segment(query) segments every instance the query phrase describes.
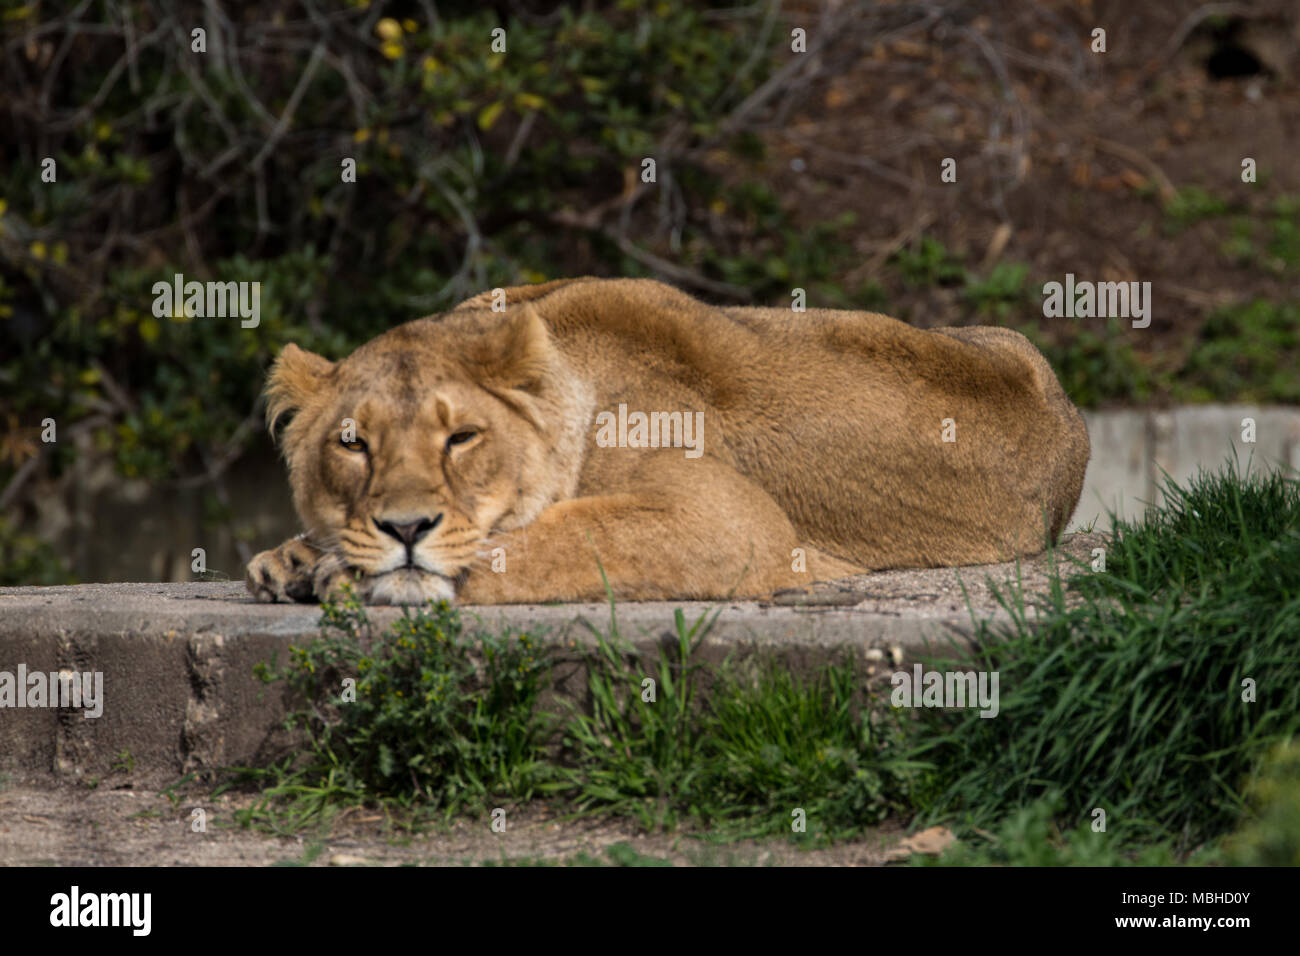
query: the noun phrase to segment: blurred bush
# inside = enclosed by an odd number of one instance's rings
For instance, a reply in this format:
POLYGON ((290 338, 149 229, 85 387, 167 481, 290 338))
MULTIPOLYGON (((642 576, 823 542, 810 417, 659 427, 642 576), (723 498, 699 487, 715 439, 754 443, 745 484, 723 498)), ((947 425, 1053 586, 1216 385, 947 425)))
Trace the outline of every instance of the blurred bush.
POLYGON ((1 0, 5 139, 0 151, 0 413, 9 435, 0 449, 0 482, 6 508, 20 509, 35 477, 57 478, 78 455, 102 455, 126 478, 214 483, 260 432, 259 392, 269 360, 289 340, 335 357, 392 325, 449 307, 481 289, 582 273, 637 275, 663 265, 688 286, 737 301, 789 289, 791 275, 825 279, 845 251, 831 223, 810 236, 795 232, 769 188, 746 177, 743 165, 763 152, 739 119, 770 71, 776 6, 703 9, 681 0, 621 0, 536 14, 505 4, 354 3, 327 11, 282 0, 219 11, 204 3, 41 4, 1 0), (246 330, 234 319, 154 315, 152 285, 177 273, 189 280, 261 282, 261 324, 246 330), (721 212, 763 224, 757 242, 718 218, 721 212), (648 190, 638 175, 647 156, 657 163, 653 200, 633 206, 648 190), (667 265, 633 239, 668 242, 679 265, 667 265), (57 422, 59 444, 41 444, 39 423, 49 416, 57 422), (195 28, 206 30, 206 53, 193 50, 195 28), (493 51, 495 29, 504 28, 505 53, 493 51), (348 159, 355 159, 356 182, 342 181, 348 159), (66 435, 89 432, 75 452, 66 435), (57 179, 41 180, 50 157, 57 179))
POLYGON ((1237 865, 1256 866, 1300 866, 1300 743, 1290 741, 1277 747, 1262 763, 1259 771, 1246 788, 1252 804, 1252 813, 1246 826, 1227 842, 1231 861, 1237 865))

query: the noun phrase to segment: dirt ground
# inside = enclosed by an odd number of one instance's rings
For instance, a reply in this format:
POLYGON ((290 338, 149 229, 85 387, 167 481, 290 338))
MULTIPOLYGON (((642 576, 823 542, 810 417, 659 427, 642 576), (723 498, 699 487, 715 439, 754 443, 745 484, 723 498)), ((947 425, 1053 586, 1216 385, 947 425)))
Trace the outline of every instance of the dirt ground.
MULTIPOLYGON (((1150 281, 1158 295, 1150 329, 1123 331, 1140 356, 1154 368, 1176 368, 1215 307, 1257 298, 1278 301, 1294 295, 1294 276, 1267 264, 1238 262, 1224 252, 1225 220, 1198 221, 1181 230, 1169 231, 1160 204, 1179 189, 1195 186, 1227 201, 1232 212, 1259 218, 1279 196, 1300 190, 1300 166, 1294 160, 1294 124, 1300 105, 1300 22, 1294 4, 1113 3, 1090 0, 1050 0, 1032 3, 974 3, 928 9, 905 4, 875 5, 873 39, 865 46, 849 31, 824 50, 825 62, 803 97, 763 138, 768 151, 767 181, 808 226, 854 212, 860 265, 842 279, 844 286, 877 279, 889 297, 886 311, 919 326, 953 325, 964 310, 961 287, 942 283, 911 287, 883 267, 891 255, 927 236, 938 239, 977 273, 986 274, 999 262, 1026 263, 1031 284, 1075 273, 1080 279, 1150 281), (1248 156, 1258 163, 1259 183, 1243 184, 1240 164, 1248 156), (941 183, 938 172, 946 157, 956 160, 956 183, 941 183), (1089 38, 1097 27, 1107 31, 1106 52, 1092 52, 1089 38)), ((1044 320, 1038 308, 1018 308, 1001 319, 1007 325, 1032 320, 1050 338, 1072 336, 1080 328, 1105 333, 1105 319, 1044 320)), ((816 23, 821 5, 794 3, 816 23)))
POLYGON ((508 815, 505 833, 493 833, 489 821, 456 823, 445 831, 411 835, 387 826, 378 812, 361 810, 344 812, 326 834, 277 838, 234 825, 231 814, 253 803, 252 795, 237 794, 211 798, 202 790, 180 793, 175 804, 163 793, 130 789, 41 788, 25 785, 0 789, 0 866, 247 866, 288 865, 339 866, 561 864, 724 866, 881 866, 905 833, 896 826, 883 826, 862 839, 823 849, 804 850, 785 840, 710 843, 704 833, 681 830, 668 834, 643 834, 630 823, 591 820, 563 821, 556 810, 542 806, 508 815), (193 808, 205 808, 206 832, 192 831, 193 808))

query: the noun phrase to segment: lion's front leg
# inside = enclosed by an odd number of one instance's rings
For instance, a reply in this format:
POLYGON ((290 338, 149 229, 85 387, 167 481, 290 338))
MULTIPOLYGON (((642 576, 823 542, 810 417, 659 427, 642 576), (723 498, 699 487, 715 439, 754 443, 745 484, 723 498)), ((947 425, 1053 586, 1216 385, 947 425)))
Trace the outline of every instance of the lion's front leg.
POLYGON ((300 535, 286 541, 277 548, 259 553, 250 560, 246 570, 245 583, 250 593, 260 602, 311 602, 316 600, 320 566, 325 553, 308 543, 304 535, 300 535))
POLYGON ((760 594, 810 581, 810 575, 794 572, 791 558, 798 544, 791 522, 770 497, 729 467, 709 460, 686 460, 669 451, 646 461, 623 492, 562 501, 546 509, 533 523, 491 541, 505 562, 474 567, 457 596, 459 603, 478 604, 605 600, 605 578, 617 598, 626 600, 709 599, 760 594))

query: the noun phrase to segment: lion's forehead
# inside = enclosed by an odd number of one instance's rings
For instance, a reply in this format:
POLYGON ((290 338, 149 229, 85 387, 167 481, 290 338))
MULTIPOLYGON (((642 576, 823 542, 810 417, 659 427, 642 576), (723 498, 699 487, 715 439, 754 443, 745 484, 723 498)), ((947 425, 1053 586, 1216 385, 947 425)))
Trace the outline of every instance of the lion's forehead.
POLYGON ((471 411, 484 400, 478 389, 451 376, 438 374, 434 371, 386 373, 381 369, 368 372, 361 370, 340 381, 336 397, 331 404, 334 415, 345 415, 368 427, 386 427, 423 426, 441 423, 442 416, 449 414, 454 417, 471 411))

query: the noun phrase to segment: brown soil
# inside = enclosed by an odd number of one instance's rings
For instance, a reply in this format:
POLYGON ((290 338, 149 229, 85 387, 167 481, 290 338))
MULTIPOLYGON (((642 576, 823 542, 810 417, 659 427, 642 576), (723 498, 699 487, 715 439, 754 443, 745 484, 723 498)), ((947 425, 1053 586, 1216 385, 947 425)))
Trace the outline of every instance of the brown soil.
POLYGON ((885 864, 886 851, 904 836, 900 827, 885 826, 862 838, 824 849, 804 850, 782 839, 710 844, 702 833, 683 830, 667 834, 640 834, 630 823, 602 821, 563 821, 556 809, 540 806, 510 813, 505 833, 492 833, 489 820, 457 823, 445 831, 412 836, 388 826, 378 812, 358 809, 341 815, 326 834, 281 838, 241 828, 232 822, 232 813, 253 803, 249 795, 227 795, 214 799, 201 791, 181 792, 175 806, 164 794, 127 788, 109 789, 106 784, 92 791, 84 787, 23 785, 0 790, 0 866, 255 866, 280 864, 329 865, 478 865, 508 862, 566 864, 596 861, 609 866, 623 859, 620 843, 638 854, 681 865, 768 866, 774 865, 877 866, 885 864), (206 832, 193 832, 190 823, 196 806, 206 809, 206 832))
MULTIPOLYGON (((1143 361, 1157 371, 1177 368, 1214 307, 1261 297, 1277 302, 1296 296, 1295 274, 1274 261, 1241 265, 1224 252, 1228 217, 1206 220, 1172 233, 1160 202, 1175 188, 1196 186, 1229 203, 1229 214, 1261 218, 1279 196, 1300 191, 1300 165, 1295 162, 1295 117, 1300 114, 1300 17, 1293 5, 1275 1, 1233 6, 1226 21, 1206 18, 1216 10, 1195 0, 1153 4, 1049 0, 1035 3, 975 3, 927 9, 905 4, 878 4, 824 46, 822 68, 792 109, 764 135, 768 161, 762 175, 806 227, 853 211, 860 263, 844 282, 849 289, 873 279, 886 287, 888 312, 926 327, 992 319, 971 314, 959 286, 908 287, 885 263, 890 255, 925 235, 937 238, 974 273, 985 276, 997 262, 1026 262, 1031 303, 1041 302, 1041 284, 1074 273, 1080 280, 1151 281, 1154 303, 1150 328, 1123 331, 1143 361), (1258 72, 1223 77, 1225 51, 1257 58, 1258 72), (1256 160, 1260 181, 1243 184, 1240 165, 1246 156, 1256 160), (1090 52, 1090 35, 1095 26, 1107 30, 1107 52, 1090 52), (944 157, 957 160, 957 182, 940 182, 944 157)), ((1105 319, 1045 319, 1033 303, 1001 318, 1001 324, 1036 323, 1048 339, 1069 340, 1082 328, 1104 333, 1105 319)), ((808 23, 819 23, 822 5, 809 5, 808 23)))

